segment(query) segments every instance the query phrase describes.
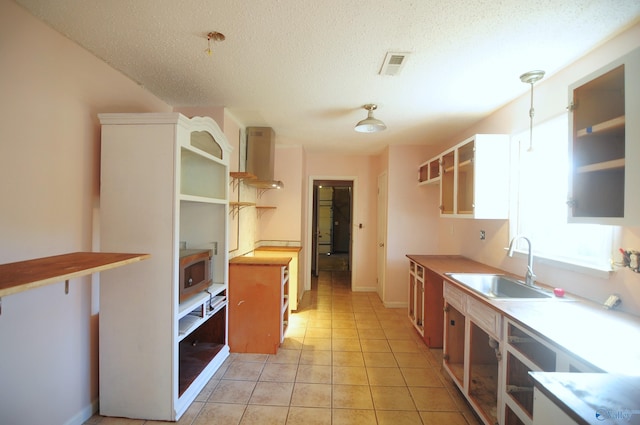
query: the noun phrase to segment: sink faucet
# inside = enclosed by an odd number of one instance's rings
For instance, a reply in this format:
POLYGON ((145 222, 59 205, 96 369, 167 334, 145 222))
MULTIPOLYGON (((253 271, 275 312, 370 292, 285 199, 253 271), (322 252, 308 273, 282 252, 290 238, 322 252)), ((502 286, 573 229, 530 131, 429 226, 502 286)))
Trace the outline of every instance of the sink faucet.
POLYGON ((511 241, 509 247, 508 255, 512 258, 516 243, 515 242, 519 239, 524 239, 528 244, 528 264, 527 271, 525 277, 525 282, 527 286, 534 287, 535 285, 535 280, 536 276, 533 272, 533 254, 531 241, 527 237, 523 236, 515 236, 511 241))

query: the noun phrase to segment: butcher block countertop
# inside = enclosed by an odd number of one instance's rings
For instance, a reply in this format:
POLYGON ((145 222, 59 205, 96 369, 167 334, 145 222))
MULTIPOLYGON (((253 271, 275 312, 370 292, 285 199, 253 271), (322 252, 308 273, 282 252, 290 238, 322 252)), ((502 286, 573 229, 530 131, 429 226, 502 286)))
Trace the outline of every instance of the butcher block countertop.
POLYGON ((449 278, 445 273, 499 273, 513 276, 513 274, 460 256, 441 256, 407 255, 407 257, 440 275, 472 296, 543 337, 559 348, 579 358, 596 369, 605 372, 619 374, 640 375, 640 318, 614 310, 607 310, 596 303, 567 296, 568 300, 551 299, 511 300, 491 300, 480 296, 449 278))
POLYGON ((297 246, 262 246, 254 249, 256 250, 254 251, 262 251, 283 252, 283 253, 290 252, 300 252, 302 248, 303 247, 297 246))
POLYGON ((13 294, 58 282, 107 270, 149 258, 150 254, 109 253, 93 252, 77 252, 0 265, 0 297, 13 294))
POLYGON ((292 258, 288 257, 272 257, 250 256, 241 256, 231 259, 229 262, 230 265, 239 264, 245 265, 264 266, 285 266, 289 264, 292 258))

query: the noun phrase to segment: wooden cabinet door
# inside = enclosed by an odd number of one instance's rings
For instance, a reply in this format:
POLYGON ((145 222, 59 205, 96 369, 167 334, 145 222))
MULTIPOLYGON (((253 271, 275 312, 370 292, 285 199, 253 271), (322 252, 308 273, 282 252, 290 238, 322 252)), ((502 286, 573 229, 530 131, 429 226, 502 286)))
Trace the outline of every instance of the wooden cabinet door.
POLYGON ((443 344, 443 325, 444 321, 443 310, 444 305, 443 290, 443 280, 439 275, 425 268, 424 283, 424 340, 427 346, 434 348, 442 348, 443 344))

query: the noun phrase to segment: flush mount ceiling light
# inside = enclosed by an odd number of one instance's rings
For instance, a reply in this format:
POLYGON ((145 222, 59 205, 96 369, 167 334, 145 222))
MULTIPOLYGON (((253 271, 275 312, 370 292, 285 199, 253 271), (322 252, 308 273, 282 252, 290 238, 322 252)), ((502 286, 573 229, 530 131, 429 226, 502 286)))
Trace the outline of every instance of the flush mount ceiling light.
POLYGON ((207 35, 207 49, 205 49, 205 53, 210 56, 212 55, 211 45, 211 41, 223 41, 227 38, 221 33, 217 32, 213 31, 215 32, 209 32, 207 35))
POLYGON ((532 136, 533 122, 533 118, 535 114, 533 103, 533 87, 534 83, 540 80, 545 76, 545 72, 541 70, 535 70, 524 73, 520 76, 520 80, 524 83, 530 84, 531 88, 529 117, 530 115, 530 130, 529 151, 533 150, 532 142, 533 138, 532 136))
POLYGON ((357 123, 355 127, 355 131, 365 133, 370 133, 383 131, 387 128, 385 124, 381 121, 373 117, 373 111, 377 109, 377 104, 366 104, 362 107, 368 111, 367 118, 357 123))

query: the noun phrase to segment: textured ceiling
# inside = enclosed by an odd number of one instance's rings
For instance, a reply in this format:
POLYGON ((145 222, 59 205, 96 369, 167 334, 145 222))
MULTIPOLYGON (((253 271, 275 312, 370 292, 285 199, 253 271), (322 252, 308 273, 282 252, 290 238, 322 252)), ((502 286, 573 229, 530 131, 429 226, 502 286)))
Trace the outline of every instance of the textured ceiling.
POLYGON ((17 0, 19 4, 173 106, 226 106, 242 125, 273 126, 279 144, 301 144, 310 149, 337 150, 345 152, 375 153, 388 144, 440 144, 529 89, 518 78, 521 73, 534 69, 545 69, 548 77, 640 18, 640 0, 368 0, 102 0, 17 0), (357 134, 352 127, 367 114, 361 107, 366 103, 378 103, 375 116, 388 124, 385 133, 357 134), (411 53, 400 76, 377 75, 387 51, 411 53), (208 56, 206 34, 211 31, 224 33, 227 41, 212 44, 213 55, 208 56))

